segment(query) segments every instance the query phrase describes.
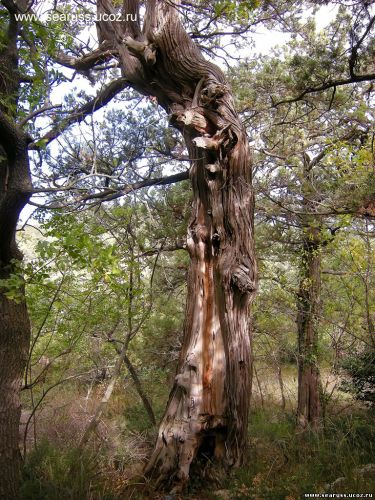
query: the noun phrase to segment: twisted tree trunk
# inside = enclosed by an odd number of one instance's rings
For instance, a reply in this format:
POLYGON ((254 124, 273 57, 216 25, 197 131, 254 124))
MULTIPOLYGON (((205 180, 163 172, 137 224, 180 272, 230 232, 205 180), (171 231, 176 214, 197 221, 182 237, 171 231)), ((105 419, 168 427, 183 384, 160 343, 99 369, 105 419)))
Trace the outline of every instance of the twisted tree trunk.
MULTIPOLYGON (((201 454, 219 460, 231 466, 242 463, 246 440, 250 387, 250 340, 248 320, 248 308, 256 287, 256 268, 253 239, 253 194, 251 184, 251 165, 249 147, 245 131, 234 109, 232 93, 220 69, 204 59, 198 48, 183 29, 176 8, 178 2, 151 0, 147 2, 143 30, 136 22, 101 26, 100 33, 111 37, 114 47, 118 51, 122 70, 131 86, 144 94, 155 96, 170 116, 171 124, 181 131, 185 139, 191 160, 190 176, 194 195, 187 240, 187 247, 191 257, 183 343, 176 376, 154 450, 146 470, 161 483, 177 484, 180 488, 188 479, 191 462, 201 454)), ((137 14, 138 2, 130 0, 123 3, 124 12, 137 14)), ((100 0, 98 6, 99 11, 114 12, 110 1, 100 0)))

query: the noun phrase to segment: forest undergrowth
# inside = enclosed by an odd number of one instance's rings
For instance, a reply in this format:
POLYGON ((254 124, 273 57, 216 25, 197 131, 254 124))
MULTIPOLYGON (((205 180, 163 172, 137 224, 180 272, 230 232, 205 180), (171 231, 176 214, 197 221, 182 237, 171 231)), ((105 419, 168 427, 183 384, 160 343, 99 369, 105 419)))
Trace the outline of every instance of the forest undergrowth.
MULTIPOLYGON (((22 492, 23 500, 85 500, 140 499, 144 498, 176 500, 183 499, 254 499, 297 500, 307 493, 332 492, 339 493, 370 493, 375 491, 375 466, 371 466, 375 455, 374 411, 366 409, 340 392, 327 405, 323 428, 318 432, 297 432, 295 426, 295 410, 292 399, 288 398, 286 408, 282 410, 278 397, 267 392, 261 396, 255 386, 249 425, 249 445, 244 466, 227 474, 214 472, 209 462, 198 464, 192 472, 192 480, 188 490, 182 495, 169 495, 165 492, 154 492, 151 482, 142 476, 143 466, 151 452, 157 429, 149 426, 146 414, 131 385, 125 383, 125 387, 119 387, 111 398, 106 415, 102 420, 89 444, 82 450, 76 449, 80 436, 87 425, 104 389, 101 384, 91 389, 76 385, 67 386, 55 393, 36 420, 35 434, 31 418, 29 426, 22 492)), ((167 395, 160 379, 152 388, 152 399, 158 404, 154 408, 157 418, 161 418, 167 395)), ((288 381, 293 384, 293 378, 289 376, 288 381)))

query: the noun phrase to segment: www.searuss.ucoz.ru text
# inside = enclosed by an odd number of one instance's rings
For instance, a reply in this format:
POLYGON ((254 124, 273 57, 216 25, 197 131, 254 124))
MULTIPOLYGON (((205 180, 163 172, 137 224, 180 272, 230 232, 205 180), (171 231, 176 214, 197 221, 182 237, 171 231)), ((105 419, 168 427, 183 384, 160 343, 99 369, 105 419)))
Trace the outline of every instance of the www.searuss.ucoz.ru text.
MULTIPOLYGON (((48 12, 43 18, 43 22, 62 22, 77 23, 83 26, 89 26, 101 21, 108 22, 121 22, 128 21, 137 22, 137 14, 111 13, 89 14, 91 13, 68 13, 48 12)), ((42 21, 34 13, 19 13, 14 15, 17 21, 36 22, 42 21)))

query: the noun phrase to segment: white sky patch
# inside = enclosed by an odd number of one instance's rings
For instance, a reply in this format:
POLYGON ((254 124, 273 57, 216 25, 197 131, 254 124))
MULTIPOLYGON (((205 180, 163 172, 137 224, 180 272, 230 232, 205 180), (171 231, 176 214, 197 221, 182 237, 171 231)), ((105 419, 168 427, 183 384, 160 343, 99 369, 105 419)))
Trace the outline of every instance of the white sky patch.
POLYGON ((316 31, 320 32, 325 28, 327 27, 329 23, 333 21, 336 16, 338 12, 339 6, 337 5, 325 5, 327 6, 322 6, 315 17, 316 27, 316 31))
POLYGON ((290 39, 290 34, 275 31, 265 30, 258 30, 252 37, 255 44, 254 51, 257 54, 266 55, 270 53, 272 49, 287 44, 290 39))
MULTIPOLYGON (((270 53, 272 49, 286 45, 291 38, 292 34, 274 30, 268 30, 265 28, 259 28, 252 36, 255 45, 253 51, 257 54, 266 55, 270 53)), ((322 6, 315 15, 316 31, 320 32, 326 28, 336 17, 339 7, 336 5, 329 5, 327 6, 322 6)), ((312 16, 312 9, 307 9, 302 18, 307 20, 307 19, 312 16)))

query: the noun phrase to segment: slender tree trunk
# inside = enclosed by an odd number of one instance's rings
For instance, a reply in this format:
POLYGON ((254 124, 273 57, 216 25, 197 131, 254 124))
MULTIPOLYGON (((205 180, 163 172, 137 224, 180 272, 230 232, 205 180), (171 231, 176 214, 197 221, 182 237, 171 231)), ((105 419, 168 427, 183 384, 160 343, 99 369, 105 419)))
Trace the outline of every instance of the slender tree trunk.
POLYGON ((17 223, 21 211, 28 201, 31 190, 31 182, 28 159, 28 137, 15 125, 15 114, 19 84, 17 45, 18 26, 14 14, 17 10, 14 3, 6 2, 9 18, 8 30, 0 47, 0 64, 1 68, 0 83, 0 281, 0 355, 0 499, 11 500, 18 498, 21 458, 19 449, 20 391, 24 369, 26 365, 30 338, 30 327, 25 300, 24 287, 19 267, 22 255, 17 248, 15 237, 17 223))
POLYGON ((136 390, 143 404, 152 425, 156 425, 156 420, 154 412, 150 401, 147 396, 147 395, 142 386, 141 380, 140 380, 136 370, 127 355, 125 354, 124 358, 124 362, 131 376, 136 390))
MULTIPOLYGON (((256 289, 256 270, 253 239, 253 200, 250 153, 246 133, 234 109, 232 93, 220 69, 205 60, 198 48, 182 27, 176 7, 180 2, 149 0, 147 4, 143 29, 135 22, 130 23, 103 25, 99 31, 108 40, 110 35, 119 53, 123 74, 134 88, 147 95, 155 96, 170 116, 171 124, 181 131, 192 159, 190 174, 193 191, 192 213, 188 231, 187 246, 191 259, 183 341, 176 377, 152 456, 146 469, 160 483, 176 484, 177 490, 188 480, 190 465, 201 454, 229 465, 239 465, 243 459, 246 441, 251 376, 250 341, 248 321, 249 305, 256 289)), ((137 12, 139 1, 128 0, 123 3, 126 13, 137 12)), ((107 0, 100 0, 98 9, 113 13, 113 5, 107 0)))
POLYGON ((253 369, 259 392, 261 403, 261 407, 264 408, 264 397, 262 388, 258 374, 258 373, 254 364, 253 367, 253 369))
POLYGON ((299 354, 298 359, 298 395, 297 418, 298 425, 302 428, 306 428, 309 425, 314 428, 319 425, 321 414, 320 391, 320 377, 318 363, 317 315, 319 306, 320 280, 320 249, 309 242, 304 244, 304 250, 298 298, 298 312, 297 317, 298 339, 299 354))
MULTIPOLYGON (((156 425, 156 420, 154 412, 150 401, 143 387, 140 379, 134 366, 128 356, 126 352, 123 355, 123 360, 125 365, 129 372, 134 384, 134 386, 143 404, 152 425, 156 425)), ((121 348, 117 345, 115 341, 114 342, 115 349, 118 355, 121 355, 121 348)))
POLYGON ((114 368, 111 379, 108 384, 105 392, 94 414, 86 428, 78 444, 78 448, 81 449, 87 444, 94 431, 96 430, 100 422, 100 420, 107 406, 119 377, 120 373, 128 347, 128 343, 129 342, 125 341, 121 349, 118 350, 118 355, 119 355, 114 368))
POLYGON ((298 388, 297 425, 302 429, 309 427, 315 429, 321 424, 320 377, 318 361, 318 318, 320 310, 321 264, 321 250, 322 238, 320 225, 314 216, 312 174, 309 159, 306 154, 304 159, 303 208, 306 214, 303 221, 303 240, 300 270, 300 280, 297 304, 298 354, 298 388))
POLYGON ((366 249, 366 266, 365 273, 360 275, 364 285, 365 311, 368 335, 371 342, 375 349, 375 330, 374 317, 371 311, 371 294, 371 285, 370 285, 373 272, 374 272, 374 268, 373 264, 374 256, 370 238, 371 231, 369 227, 369 223, 368 219, 365 219, 365 226, 364 237, 363 237, 366 249))
POLYGON ((286 405, 286 401, 284 391, 284 384, 282 376, 282 371, 280 361, 277 361, 278 364, 277 365, 276 369, 278 382, 279 384, 281 399, 281 407, 283 411, 285 411, 286 405))

